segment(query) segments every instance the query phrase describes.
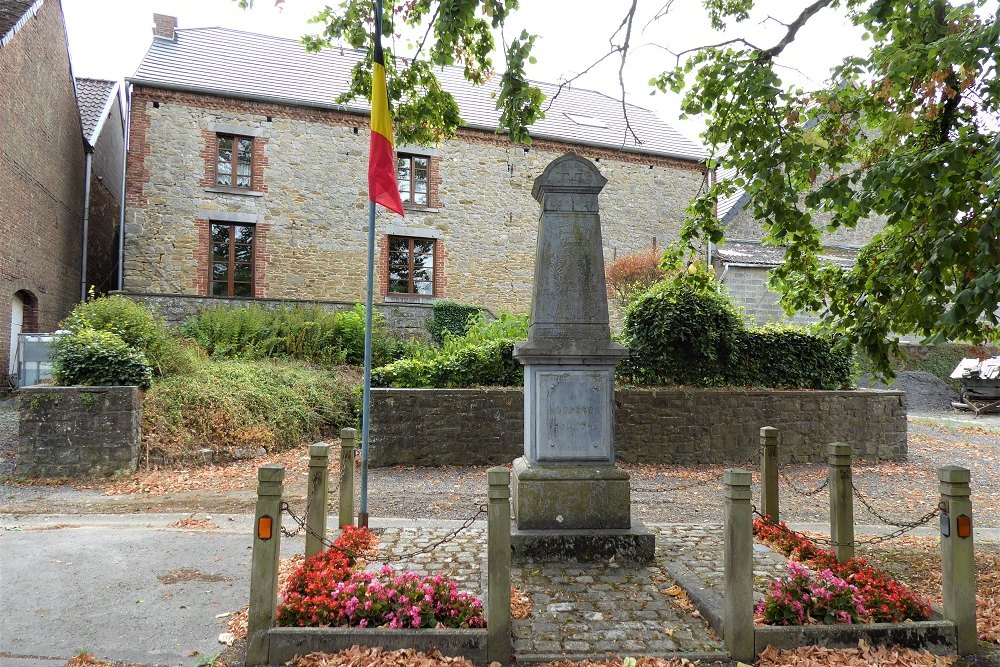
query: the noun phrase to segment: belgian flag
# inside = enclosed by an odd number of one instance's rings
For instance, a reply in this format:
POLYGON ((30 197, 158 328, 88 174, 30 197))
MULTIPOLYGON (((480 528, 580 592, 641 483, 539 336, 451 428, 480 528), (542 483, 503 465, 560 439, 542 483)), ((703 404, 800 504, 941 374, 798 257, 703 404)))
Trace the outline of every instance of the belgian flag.
POLYGON ((372 80, 370 150, 368 175, 370 200, 403 216, 404 212, 398 188, 393 140, 392 120, 389 113, 384 62, 384 55, 381 43, 381 2, 376 2, 372 80))

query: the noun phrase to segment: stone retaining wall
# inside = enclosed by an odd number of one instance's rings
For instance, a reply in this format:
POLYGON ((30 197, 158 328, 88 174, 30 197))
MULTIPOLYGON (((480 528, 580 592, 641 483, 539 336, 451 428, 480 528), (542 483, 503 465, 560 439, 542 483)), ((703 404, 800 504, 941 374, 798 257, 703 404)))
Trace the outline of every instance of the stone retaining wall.
POLYGON ((20 389, 20 415, 16 475, 30 477, 93 477, 135 471, 140 447, 141 397, 138 387, 40 387, 20 389))
MULTIPOLYGON (((905 461, 906 457, 906 396, 899 391, 776 391, 728 389, 620 389, 616 391, 615 440, 617 459, 627 463, 740 463, 755 455, 759 444, 759 427, 772 426, 781 430, 783 441, 778 455, 781 462, 825 462, 828 442, 850 442, 856 459, 905 461)), ((523 396, 521 388, 494 388, 486 389, 372 389, 370 465, 490 465, 509 462, 523 453, 523 396)))

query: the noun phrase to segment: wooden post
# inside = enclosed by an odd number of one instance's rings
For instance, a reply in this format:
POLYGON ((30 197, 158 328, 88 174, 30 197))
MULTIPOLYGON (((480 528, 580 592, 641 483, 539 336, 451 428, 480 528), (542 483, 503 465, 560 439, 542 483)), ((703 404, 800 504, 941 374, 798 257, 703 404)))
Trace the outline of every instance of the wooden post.
POLYGON ((277 608, 278 568, 280 551, 281 519, 281 500, 285 471, 283 466, 269 464, 258 468, 258 497, 256 505, 252 554, 248 620, 248 643, 245 661, 246 666, 267 665, 269 658, 269 646, 268 631, 274 626, 277 608))
POLYGON ((957 651, 961 655, 968 655, 977 652, 976 602, 975 597, 975 572, 970 481, 970 470, 956 466, 946 466, 939 469, 939 477, 942 508, 941 520, 942 590, 944 618, 956 624, 957 651))
POLYGON ((779 524, 779 496, 777 450, 780 440, 780 432, 774 427, 761 427, 760 432, 761 458, 761 513, 771 524, 779 524))
POLYGON ((726 469, 724 473, 725 510, 724 521, 725 554, 724 559, 724 614, 723 631, 725 644, 733 660, 749 663, 753 662, 755 655, 753 609, 753 547, 751 497, 751 472, 738 469, 726 469))
POLYGON ((355 445, 356 431, 352 428, 343 428, 340 435, 341 439, 340 474, 339 489, 339 504, 338 527, 349 525, 354 526, 355 480, 355 445))
POLYGON ((853 492, 851 461, 852 454, 851 445, 844 443, 829 443, 828 448, 828 481, 830 496, 830 526, 833 548, 839 563, 845 563, 855 557, 854 536, 853 492))
POLYGON ((487 644, 488 661, 510 664, 512 652, 510 595, 511 579, 511 540, 510 471, 502 466, 488 469, 488 548, 487 627, 488 631, 487 644))
POLYGON ((309 449, 310 455, 306 523, 305 556, 309 557, 325 550, 324 540, 326 536, 327 522, 329 471, 329 444, 312 444, 309 449))

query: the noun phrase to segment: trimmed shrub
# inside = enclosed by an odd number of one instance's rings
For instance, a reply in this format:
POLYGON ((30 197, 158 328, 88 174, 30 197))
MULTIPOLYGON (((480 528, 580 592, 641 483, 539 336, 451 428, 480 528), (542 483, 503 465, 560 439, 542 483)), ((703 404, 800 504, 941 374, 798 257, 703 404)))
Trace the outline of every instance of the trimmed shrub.
POLYGON ((263 447, 270 452, 297 446, 305 440, 335 434, 340 427, 353 425, 355 407, 352 382, 340 379, 333 371, 314 368, 296 362, 263 360, 253 361, 228 360, 205 362, 188 375, 163 378, 144 396, 142 429, 143 443, 150 454, 167 461, 188 460, 204 448, 213 449, 221 458, 234 457, 238 451, 254 450, 263 447))
POLYGON ((733 369, 732 384, 782 388, 837 389, 849 388, 852 383, 853 350, 850 346, 831 337, 811 333, 801 328, 771 323, 762 327, 740 332, 738 337, 739 362, 733 369))
MULTIPOLYGON (((242 307, 222 307, 206 310, 187 320, 182 327, 185 335, 199 344, 216 359, 262 359, 270 357, 288 358, 326 365, 341 363, 358 364, 363 363, 365 318, 363 305, 357 304, 351 311, 329 312, 317 307, 294 306, 289 308, 269 309, 258 304, 242 307)), ((373 315, 373 364, 387 363, 398 355, 399 343, 386 329, 384 317, 376 311, 373 315)))
POLYGON ((513 356, 514 340, 495 340, 465 347, 454 352, 429 359, 402 359, 374 370, 372 374, 372 385, 380 387, 397 387, 420 388, 428 387, 447 388, 462 388, 482 386, 514 386, 523 384, 523 367, 513 356))
POLYGON ((481 315, 481 310, 476 306, 447 299, 434 301, 432 308, 432 316, 426 321, 426 326, 435 341, 440 344, 445 340, 446 335, 456 336, 460 337, 465 336, 469 330, 470 318, 481 315))
POLYGON ((673 280, 658 283, 634 300, 626 309, 623 334, 624 342, 630 349, 630 360, 620 366, 622 377, 641 384, 657 384, 670 383, 715 386, 727 384, 727 370, 734 359, 740 333, 745 327, 743 318, 720 288, 699 289, 683 281, 673 280))
POLYGON ((152 374, 144 353, 130 346, 118 335, 109 331, 101 331, 85 327, 81 327, 65 335, 57 337, 54 345, 53 376, 59 385, 119 386, 136 385, 145 388, 151 386, 152 374))
POLYGON ((186 348, 170 333, 161 317, 149 308, 120 295, 94 299, 78 304, 64 321, 60 323, 60 328, 75 332, 91 329, 115 334, 128 346, 144 353, 149 366, 157 376, 163 376, 188 372, 192 367, 197 356, 195 352, 186 348))

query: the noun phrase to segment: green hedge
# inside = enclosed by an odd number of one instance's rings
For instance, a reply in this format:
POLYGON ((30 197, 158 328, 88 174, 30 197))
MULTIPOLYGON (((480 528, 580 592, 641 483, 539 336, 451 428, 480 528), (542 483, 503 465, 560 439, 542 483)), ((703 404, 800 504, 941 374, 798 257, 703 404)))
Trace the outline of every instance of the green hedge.
POLYGON ((748 328, 744 319, 717 282, 697 285, 689 281, 673 279, 660 282, 627 307, 622 342, 631 349, 631 358, 619 366, 618 380, 641 385, 682 384, 700 386, 739 386, 779 388, 841 389, 852 386, 852 349, 833 337, 811 333, 805 329, 784 325, 770 325, 760 328, 748 328))
POLYGON ((440 344, 444 341, 446 334, 460 337, 465 336, 469 329, 470 319, 481 314, 481 309, 476 306, 447 299, 434 301, 432 315, 426 322, 426 327, 436 342, 440 344))
POLYGON ((429 359, 415 358, 400 360, 374 370, 372 374, 372 385, 379 387, 418 387, 459 388, 483 386, 514 386, 523 384, 523 366, 513 358, 514 340, 491 341, 469 346, 450 354, 429 359))

